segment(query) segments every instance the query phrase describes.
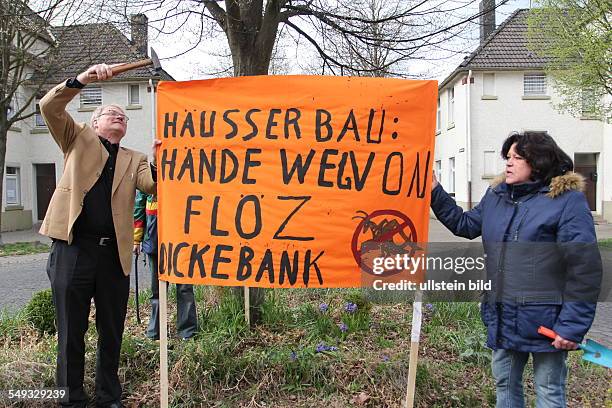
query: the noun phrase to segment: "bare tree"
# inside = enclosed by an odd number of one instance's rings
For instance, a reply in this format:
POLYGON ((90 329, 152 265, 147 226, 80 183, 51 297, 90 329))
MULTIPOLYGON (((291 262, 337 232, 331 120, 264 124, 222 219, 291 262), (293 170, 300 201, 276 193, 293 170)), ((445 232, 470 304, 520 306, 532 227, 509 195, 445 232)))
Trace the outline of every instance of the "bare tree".
MULTIPOLYGON (((104 48, 114 46, 98 39, 80 37, 75 31, 79 29, 74 23, 100 21, 100 8, 95 7, 95 2, 86 5, 86 0, 38 0, 32 3, 21 0, 0 0, 0 196, 0 209, 2 208, 2 196, 9 131, 20 125, 28 126, 29 120, 36 113, 35 102, 52 85, 67 76, 73 75, 81 69, 91 64, 104 48), (64 38, 78 39, 81 52, 77 61, 60 55, 60 45, 64 38)), ((20 133, 14 133, 10 137, 20 137, 20 133)), ((103 31, 111 26, 102 26, 103 31)), ((102 32, 98 38, 105 38, 102 32)), ((0 223, 2 215, 0 210, 0 223)))
MULTIPOLYGON (((48 3, 39 15, 30 9, 26 3, 18 0, 0 0, 0 154, 0 209, 2 208, 2 196, 7 145, 7 138, 9 130, 19 122, 31 117, 35 112, 30 108, 41 87, 29 85, 29 79, 34 72, 41 72, 49 68, 48 64, 51 59, 54 41, 53 37, 49 30, 49 17, 53 14, 52 10, 57 7, 58 3, 48 3)), ((0 224, 2 215, 0 210, 0 224)))
MULTIPOLYGON (((447 48, 448 43, 465 34, 471 23, 477 24, 479 17, 491 10, 478 11, 478 0, 217 0, 109 0, 104 5, 109 16, 142 12, 149 15, 152 30, 162 37, 181 33, 180 40, 186 43, 175 55, 183 54, 199 48, 207 48, 219 34, 226 38, 234 76, 267 74, 281 32, 295 40, 294 46, 307 46, 318 54, 326 73, 337 74, 372 75, 383 68, 389 74, 402 76, 401 62, 413 60, 434 60, 453 55, 457 52, 447 48)), ((509 1, 501 0, 496 8, 509 1)))
MULTIPOLYGON (((345 30, 326 30, 324 26, 319 27, 318 32, 319 42, 327 44, 325 55, 319 54, 317 72, 325 73, 328 59, 341 63, 337 65, 342 75, 379 77, 392 76, 402 76, 407 70, 403 63, 411 57, 415 59, 414 52, 402 52, 402 40, 416 34, 418 29, 397 19, 392 18, 401 7, 402 0, 357 0, 343 5, 343 14, 353 19, 350 23, 350 33, 345 30), (362 34, 356 37, 349 35, 353 32, 362 34)), ((335 74, 338 70, 333 65, 328 70, 335 74)))

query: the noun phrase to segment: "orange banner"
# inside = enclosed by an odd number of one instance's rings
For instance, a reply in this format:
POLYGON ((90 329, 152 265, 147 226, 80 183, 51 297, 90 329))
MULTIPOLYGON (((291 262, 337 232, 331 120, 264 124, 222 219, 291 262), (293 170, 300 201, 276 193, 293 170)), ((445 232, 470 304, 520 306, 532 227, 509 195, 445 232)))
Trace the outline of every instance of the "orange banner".
POLYGON ((356 287, 379 275, 380 259, 414 255, 415 242, 427 242, 437 91, 436 81, 343 77, 297 76, 261 76, 181 82, 161 82, 158 87, 157 110, 157 137, 162 143, 158 156, 158 201, 159 263, 160 279, 176 283, 262 287, 356 287))

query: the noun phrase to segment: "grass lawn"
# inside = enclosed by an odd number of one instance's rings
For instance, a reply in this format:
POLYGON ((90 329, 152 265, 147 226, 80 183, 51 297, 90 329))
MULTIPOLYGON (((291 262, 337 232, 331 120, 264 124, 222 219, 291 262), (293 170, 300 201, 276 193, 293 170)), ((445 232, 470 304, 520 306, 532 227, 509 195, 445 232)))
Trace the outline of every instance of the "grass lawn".
POLYGON ((608 249, 612 248, 612 238, 606 238, 608 239, 604 239, 598 240, 598 245, 600 249, 608 249))
MULTIPOLYGON (((175 304, 169 306, 170 329, 169 360, 170 399, 172 407, 322 407, 400 407, 405 396, 412 312, 410 303, 373 303, 360 290, 269 290, 263 310, 263 323, 248 331, 245 324, 240 303, 227 295, 220 288, 195 287, 201 332, 191 341, 178 341, 174 328, 175 304)), ((485 335, 476 303, 436 303, 425 305, 417 380, 417 407, 485 407, 494 405, 495 393, 489 366, 491 352, 484 347, 485 335)), ((49 387, 54 384, 55 336, 38 334, 22 315, 0 317, 0 389, 49 387)), ((158 407, 159 365, 158 343, 144 337, 149 310, 148 304, 142 305, 143 324, 138 325, 135 318, 134 301, 131 297, 123 345, 120 373, 126 405, 132 407, 158 407)), ((573 352, 569 361, 568 397, 569 407, 612 407, 612 371, 581 361, 579 352, 573 352)), ((96 336, 93 312, 86 341, 86 391, 93 396, 96 336)), ((526 386, 529 404, 534 404, 532 380, 527 379, 526 386)), ((30 401, 24 407, 45 406, 30 401)), ((140 299, 147 299, 149 294, 143 290, 140 299)), ((175 296, 172 288, 168 299, 175 296)), ((528 366, 527 378, 532 376, 528 366)))
POLYGON ((37 241, 33 242, 22 242, 12 243, 0 245, 0 257, 7 256, 11 256, 31 254, 50 252, 50 245, 37 241))

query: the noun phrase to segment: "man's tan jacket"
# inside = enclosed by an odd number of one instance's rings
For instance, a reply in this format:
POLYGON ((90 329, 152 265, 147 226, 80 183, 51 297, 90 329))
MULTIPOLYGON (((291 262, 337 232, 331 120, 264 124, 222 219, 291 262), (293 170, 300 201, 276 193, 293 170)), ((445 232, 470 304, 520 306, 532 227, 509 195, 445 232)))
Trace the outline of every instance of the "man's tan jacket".
MULTIPOLYGON (((66 87, 64 82, 47 93, 40 102, 41 112, 54 139, 64 154, 64 168, 62 176, 51 199, 40 233, 50 237, 66 241, 71 245, 73 238, 73 226, 81 212, 85 196, 99 178, 109 155, 93 129, 87 124, 75 122, 65 109, 67 104, 79 93, 80 89, 66 87)), ((117 157, 112 188, 111 204, 119 254, 124 275, 130 274, 133 243, 133 211, 136 188, 149 194, 156 193, 156 187, 146 155, 120 146, 117 157)))

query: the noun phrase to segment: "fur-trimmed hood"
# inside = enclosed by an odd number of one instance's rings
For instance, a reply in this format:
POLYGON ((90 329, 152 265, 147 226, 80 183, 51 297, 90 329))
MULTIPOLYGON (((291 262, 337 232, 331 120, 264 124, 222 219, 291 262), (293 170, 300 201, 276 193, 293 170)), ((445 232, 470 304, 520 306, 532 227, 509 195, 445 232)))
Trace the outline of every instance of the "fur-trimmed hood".
MULTIPOLYGON (((581 174, 573 172, 567 172, 566 174, 552 178, 550 185, 546 188, 549 190, 547 194, 550 198, 555 198, 568 191, 572 191, 572 190, 584 192, 585 188, 585 179, 581 174)), ((491 183, 493 189, 505 181, 505 173, 502 173, 493 179, 491 183)))

